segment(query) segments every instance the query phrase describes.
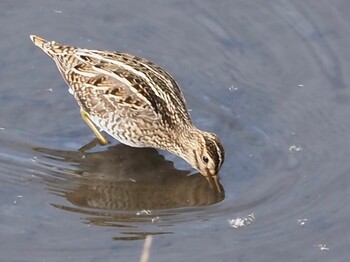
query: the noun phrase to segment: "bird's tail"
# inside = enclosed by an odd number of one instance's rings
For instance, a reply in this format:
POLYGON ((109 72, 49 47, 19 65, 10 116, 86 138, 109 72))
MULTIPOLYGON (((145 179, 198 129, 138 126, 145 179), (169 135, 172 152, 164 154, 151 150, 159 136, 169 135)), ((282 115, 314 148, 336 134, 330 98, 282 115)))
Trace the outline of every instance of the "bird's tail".
POLYGON ((42 49, 46 48, 45 47, 45 45, 51 44, 49 43, 50 42, 38 36, 34 35, 30 35, 30 37, 34 44, 42 49))
POLYGON ((59 44, 53 41, 49 41, 45 39, 35 35, 30 35, 30 37, 34 44, 44 51, 46 54, 52 57, 60 53, 63 47, 59 44))

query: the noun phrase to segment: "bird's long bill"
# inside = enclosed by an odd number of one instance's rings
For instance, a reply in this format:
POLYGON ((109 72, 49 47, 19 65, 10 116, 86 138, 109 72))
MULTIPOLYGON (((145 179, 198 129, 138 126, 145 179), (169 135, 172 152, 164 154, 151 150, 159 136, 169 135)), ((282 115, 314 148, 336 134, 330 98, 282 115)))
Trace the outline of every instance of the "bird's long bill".
POLYGON ((209 184, 212 189, 216 189, 218 193, 222 193, 221 187, 220 186, 219 179, 218 175, 213 175, 215 176, 205 176, 205 177, 209 184))

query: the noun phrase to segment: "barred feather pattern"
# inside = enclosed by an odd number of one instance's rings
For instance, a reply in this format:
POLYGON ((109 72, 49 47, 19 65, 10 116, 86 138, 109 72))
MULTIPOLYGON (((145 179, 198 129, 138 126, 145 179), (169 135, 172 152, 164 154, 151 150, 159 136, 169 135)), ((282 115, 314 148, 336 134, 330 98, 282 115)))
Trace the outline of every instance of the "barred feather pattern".
POLYGON ((165 71, 155 64, 145 59, 125 53, 118 52, 86 49, 63 45, 32 35, 31 40, 54 60, 61 74, 69 87, 69 91, 75 98, 81 108, 97 126, 124 144, 136 147, 153 147, 163 149, 180 156, 206 176, 216 176, 224 160, 224 150, 218 138, 215 134, 199 130, 193 125, 187 109, 185 99, 179 87, 173 78, 165 71))
POLYGON ((169 138, 169 129, 177 130, 176 128, 192 124, 185 102, 184 96, 174 79, 164 70, 148 60, 125 53, 77 48, 43 40, 42 48, 48 55, 52 57, 80 107, 90 114, 91 119, 103 130, 127 144, 135 146, 141 146, 146 143, 156 143, 156 146, 163 148, 165 143, 169 138), (129 141, 133 138, 127 135, 132 127, 139 134, 138 140, 147 139, 147 141, 129 141), (148 139, 147 133, 154 133, 156 122, 159 131, 154 134, 148 139))

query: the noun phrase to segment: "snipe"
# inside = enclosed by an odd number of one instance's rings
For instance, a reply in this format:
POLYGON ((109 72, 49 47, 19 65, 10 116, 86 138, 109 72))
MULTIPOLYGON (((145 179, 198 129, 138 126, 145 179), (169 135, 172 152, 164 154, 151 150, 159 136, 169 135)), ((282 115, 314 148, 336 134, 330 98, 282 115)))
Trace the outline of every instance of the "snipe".
POLYGON ((70 93, 74 96, 80 107, 81 116, 93 131, 102 145, 108 144, 108 140, 100 133, 104 131, 122 143, 135 147, 152 147, 166 150, 181 157, 208 179, 213 178, 217 185, 217 174, 224 160, 224 150, 218 138, 215 134, 197 129, 192 122, 186 106, 184 97, 178 85, 170 75, 158 66, 145 59, 125 53, 83 49, 48 41, 35 35, 29 36, 33 42, 55 61, 56 65, 69 87, 70 93))

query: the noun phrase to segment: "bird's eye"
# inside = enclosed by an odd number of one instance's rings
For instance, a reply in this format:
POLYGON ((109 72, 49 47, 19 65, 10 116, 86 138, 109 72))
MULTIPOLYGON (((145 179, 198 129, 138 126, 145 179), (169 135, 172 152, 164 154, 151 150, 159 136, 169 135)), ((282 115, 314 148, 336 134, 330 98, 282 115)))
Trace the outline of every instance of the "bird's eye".
POLYGON ((208 157, 204 156, 203 155, 202 159, 204 163, 208 163, 209 160, 208 157))

